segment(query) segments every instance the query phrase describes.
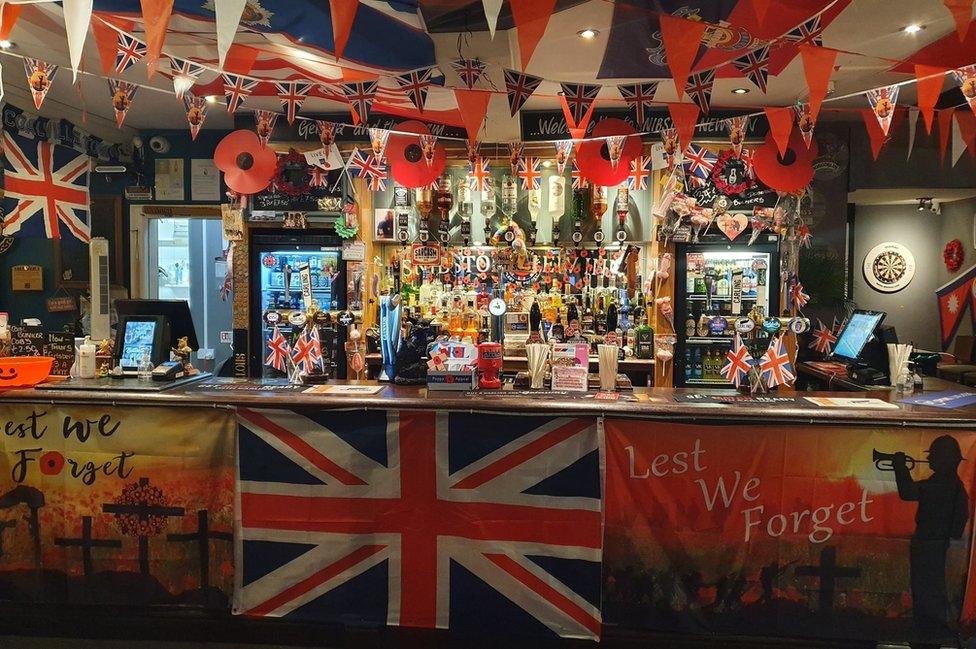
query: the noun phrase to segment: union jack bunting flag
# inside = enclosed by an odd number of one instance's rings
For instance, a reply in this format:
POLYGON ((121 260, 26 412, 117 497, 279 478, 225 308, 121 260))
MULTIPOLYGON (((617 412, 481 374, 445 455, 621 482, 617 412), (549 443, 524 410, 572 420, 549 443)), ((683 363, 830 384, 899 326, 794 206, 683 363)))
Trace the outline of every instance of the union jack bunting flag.
POLYGON ((825 27, 822 24, 821 15, 820 13, 789 32, 784 37, 785 40, 793 42, 797 44, 806 44, 821 47, 823 43, 822 35, 825 27))
POLYGON ((650 111, 652 107, 652 102, 658 86, 658 82, 646 82, 642 83, 621 85, 617 86, 622 97, 634 113, 636 122, 640 131, 645 119, 645 111, 650 111))
POLYGON ((796 276, 791 276, 789 280, 789 291, 790 301, 793 306, 798 309, 802 309, 810 300, 810 296, 806 293, 802 284, 796 276))
POLYGON ((275 83, 278 98, 281 102, 282 110, 285 112, 288 123, 293 124, 296 116, 312 87, 311 83, 291 82, 275 83))
POLYGON ((206 69, 202 66, 187 60, 173 58, 169 58, 170 67, 177 99, 182 99, 186 91, 193 86, 198 79, 199 75, 206 69))
POLYGON ((517 174, 520 180, 522 190, 536 190, 540 188, 542 174, 540 161, 534 157, 523 157, 519 161, 517 174))
POLYGON ((578 166, 575 157, 572 162, 571 175, 572 185, 572 189, 582 189, 587 186, 587 182, 578 166))
POLYGON ((783 337, 779 335, 770 341, 770 345, 760 360, 760 372, 763 380, 768 387, 773 387, 779 385, 788 385, 794 382, 795 377, 783 337))
POLYGON ((115 79, 107 79, 112 104, 116 119, 117 125, 120 129, 139 87, 123 80, 115 79))
POLYGON ((44 100, 58 71, 58 66, 25 56, 23 60, 28 83, 36 109, 40 110, 44 100))
POLYGON ((686 149, 684 154, 683 165, 687 175, 692 184, 699 186, 703 186, 710 176, 715 164, 717 160, 717 155, 709 151, 705 148, 691 143, 686 149))
POLYGON ((709 105, 715 74, 713 69, 708 71, 691 75, 688 80, 685 87, 685 91, 699 108, 702 113, 708 113, 709 109, 709 105))
POLYGON ((357 177, 365 178, 371 191, 384 191, 386 186, 386 181, 388 177, 386 164, 378 159, 371 153, 366 154, 355 148, 349 160, 348 166, 357 177))
POLYGON ((749 372, 754 361, 743 342, 740 335, 736 333, 734 339, 732 348, 727 352, 726 359, 726 363, 720 370, 722 376, 727 380, 737 387, 744 384, 748 379, 749 372))
POLYGON ((627 186, 629 190, 636 191, 642 191, 647 189, 647 184, 652 172, 652 160, 650 156, 639 155, 630 163, 630 172, 627 179, 627 186))
POLYGON ((473 164, 469 173, 470 185, 473 191, 483 192, 487 191, 491 180, 491 173, 489 160, 479 155, 473 164))
POLYGON ((353 117, 356 124, 368 122, 368 114, 377 91, 377 82, 374 81, 356 83, 342 84, 343 92, 353 112, 353 117))
POLYGON ((433 83, 432 78, 433 72, 436 68, 430 67, 418 71, 414 71, 395 77, 396 82, 411 102, 417 108, 419 112, 423 112, 429 88, 433 83))
POLYGON ((46 141, 31 139, 2 130, 4 175, 3 220, 0 230, 5 236, 13 236, 58 239, 71 238, 83 243, 90 242, 89 181, 90 158, 86 154, 46 141))
POLYGON ((768 81, 769 47, 768 45, 752 51, 732 61, 733 66, 744 76, 759 88, 762 93, 766 93, 768 81))
POLYGON ((603 86, 596 84, 574 84, 560 83, 562 96, 568 107, 575 125, 579 125, 603 86))
POLYGON ((812 338, 808 347, 824 355, 829 355, 833 349, 833 345, 837 342, 837 335, 820 320, 818 320, 818 327, 812 333, 812 338))
POLYGON ((508 69, 504 69, 504 74, 507 94, 510 111, 512 118, 516 114, 541 83, 544 79, 532 75, 528 75, 522 72, 508 69))
POLYGON ((473 89, 476 83, 484 73, 487 65, 479 59, 462 59, 451 61, 452 68, 456 71, 466 89, 473 89))
POLYGON ((250 79, 238 75, 224 74, 222 76, 225 97, 227 101, 227 110, 232 116, 251 94, 257 86, 259 81, 250 79))
POLYGON ((346 623, 463 630, 484 627, 486 620, 513 631, 596 640, 600 632, 600 566, 602 559, 602 527, 600 435, 593 418, 537 416, 517 417, 454 412, 358 410, 342 412, 238 409, 238 459, 240 510, 235 537, 237 554, 234 605, 235 613, 323 623, 346 623))
POLYGON ((120 32, 117 44, 117 51, 115 67, 115 74, 122 74, 127 70, 135 63, 139 61, 145 56, 146 50, 146 46, 134 38, 120 32))
POLYGON ((287 371, 287 359, 290 355, 291 351, 286 338, 281 334, 277 324, 268 340, 268 355, 265 360, 265 365, 270 367, 283 373, 287 371))

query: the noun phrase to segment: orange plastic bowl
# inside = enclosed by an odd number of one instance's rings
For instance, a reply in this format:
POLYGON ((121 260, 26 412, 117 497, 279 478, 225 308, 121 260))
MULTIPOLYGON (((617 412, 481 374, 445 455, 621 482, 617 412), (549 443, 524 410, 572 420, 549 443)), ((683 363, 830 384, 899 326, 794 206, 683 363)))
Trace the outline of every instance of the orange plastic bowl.
POLYGON ((32 387, 46 379, 50 372, 54 361, 54 357, 40 356, 23 357, 0 357, 0 390, 8 388, 21 387, 32 387))

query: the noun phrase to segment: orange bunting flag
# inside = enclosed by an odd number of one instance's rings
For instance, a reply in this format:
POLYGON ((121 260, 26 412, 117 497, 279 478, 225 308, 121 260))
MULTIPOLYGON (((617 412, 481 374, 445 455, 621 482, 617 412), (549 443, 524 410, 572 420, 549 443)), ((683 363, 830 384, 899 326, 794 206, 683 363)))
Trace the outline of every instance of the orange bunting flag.
MULTIPOLYGON (((102 73, 107 76, 112 74, 115 69, 117 56, 119 47, 119 33, 108 24, 96 17, 92 21, 91 26, 99 56, 102 73)), ((11 6, 6 4, 5 8, 11 6)))
POLYGON ((545 33, 549 20, 555 6, 555 0, 510 0, 513 22, 517 32, 522 72, 526 70, 536 48, 545 33))
POLYGON ((672 123, 677 131, 680 151, 678 153, 682 155, 684 151, 691 143, 694 136, 700 111, 697 105, 690 103, 668 103, 668 107, 672 123))
POLYGON ((706 28, 705 23, 666 15, 660 15, 659 20, 665 51, 666 63, 671 73, 677 94, 678 100, 682 99, 685 87, 706 28))
POLYGON ((957 111, 954 114, 961 136, 970 155, 976 158, 976 115, 969 111, 957 111))
POLYGON ((766 107, 764 109, 770 128, 770 132, 776 144, 781 157, 785 156, 787 151, 794 124, 792 107, 766 107))
POLYGON ((334 52, 337 60, 342 56, 350 35, 359 4, 359 0, 329 0, 334 42, 334 52))
POLYGON ((147 49, 145 57, 147 68, 148 77, 152 78, 156 70, 160 58, 173 8, 174 0, 140 0, 144 26, 147 49))
POLYGON ((927 133, 931 134, 934 117, 935 107, 942 91, 946 69, 939 67, 919 64, 915 64, 916 85, 917 93, 917 104, 925 123, 927 133))
POLYGON ((468 136, 468 141, 472 143, 476 141, 485 117, 492 93, 488 91, 455 88, 454 92, 458 108, 468 136))
POLYGON ((862 109, 862 117, 865 124, 870 141, 873 159, 877 160, 881 150, 886 140, 886 135, 878 118, 877 118, 873 109, 862 109))
POLYGON ((10 2, 3 4, 0 14, 0 40, 8 40, 13 27, 19 17, 23 4, 11 4, 10 2))
POLYGON ((971 21, 972 23, 973 4, 973 0, 943 0, 945 7, 952 13, 956 26, 957 32, 960 42, 964 41, 968 32, 971 21))
POLYGON ((111 103, 115 113, 117 127, 121 128, 134 97, 139 87, 123 80, 112 79, 108 79, 108 85, 111 98, 111 103))
POLYGON ((837 54, 836 50, 805 44, 798 45, 802 60, 809 93, 810 112, 813 120, 817 120, 822 103, 827 93, 837 54))
POLYGON ((952 120, 955 109, 954 107, 938 110, 939 137, 940 161, 944 164, 952 129, 952 120))

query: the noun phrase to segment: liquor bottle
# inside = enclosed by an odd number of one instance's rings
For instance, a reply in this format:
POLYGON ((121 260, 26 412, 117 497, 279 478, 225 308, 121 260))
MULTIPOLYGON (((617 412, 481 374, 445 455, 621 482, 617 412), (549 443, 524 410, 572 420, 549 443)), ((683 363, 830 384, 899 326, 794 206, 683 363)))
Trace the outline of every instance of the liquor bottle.
POLYGON ((596 228, 594 235, 594 240, 598 243, 602 243, 604 239, 604 235, 602 229, 602 218, 608 209, 607 190, 606 186, 593 185, 591 194, 590 210, 595 222, 596 228))
POLYGON ((473 344, 478 344, 479 342, 478 317, 470 301, 465 316, 466 321, 462 339, 465 342, 473 344))
POLYGON ((711 380, 713 377, 713 356, 712 351, 709 347, 706 352, 702 362, 702 378, 705 380, 711 380))
POLYGON ((538 343, 542 342, 542 309, 539 308, 539 300, 533 300, 532 304, 529 308, 529 337, 526 343, 538 343))
POLYGON ((548 182, 549 191, 548 198, 549 213, 552 221, 552 235, 551 242, 558 245, 560 237, 560 221, 565 211, 565 179, 562 175, 554 174, 549 177, 548 182))
POLYGON ((565 338, 565 330, 562 323, 561 314, 557 312, 555 321, 550 331, 550 339, 556 342, 563 342, 565 338))
POLYGON ((506 224, 513 218, 517 210, 517 186, 515 178, 511 175, 505 174, 502 179, 501 192, 501 210, 505 217, 506 224))
POLYGON ((578 328, 580 319, 579 310, 575 296, 567 307, 567 324, 572 328, 578 328))
POLYGON ((590 334, 594 333, 594 315, 592 307, 592 292, 588 290, 584 295, 584 305, 582 317, 580 321, 580 326, 583 333, 590 334))
POLYGON ((685 349, 684 370, 685 380, 693 378, 693 368, 694 370, 693 353, 690 346, 685 349))
POLYGON ((454 203, 451 178, 447 173, 440 177, 438 189, 435 195, 435 204, 439 214, 439 218, 438 231, 440 240, 444 245, 449 242, 450 213, 454 203))
POLYGON ((602 292, 597 295, 596 308, 594 312, 594 333, 598 336, 603 336, 608 332, 607 319, 607 309, 605 305, 605 296, 602 292))
POLYGON ((696 336, 696 321, 693 312, 689 309, 685 323, 685 329, 686 337, 689 338, 696 336))
POLYGON ((617 228, 616 240, 623 242, 626 238, 626 220, 629 215, 629 189, 626 187, 618 187, 615 203, 615 210, 617 218, 617 228))
POLYGON ((489 177, 485 181, 485 186, 480 195, 480 211, 483 216, 485 237, 484 242, 488 245, 493 229, 491 222, 497 210, 495 190, 493 178, 489 177))
POLYGON ((421 241, 426 242, 429 238, 429 218, 434 206, 433 199, 433 194, 431 189, 428 185, 428 187, 415 188, 415 204, 417 211, 420 216, 420 237, 421 241))
POLYGON ((461 220, 461 235, 465 246, 469 245, 471 234, 471 218, 473 214, 473 200, 472 193, 468 178, 463 176, 459 181, 457 198, 458 206, 457 212, 461 220))
POLYGON ((584 205, 584 191, 581 189, 574 189, 572 203, 573 225, 573 230, 572 239, 576 247, 580 247, 582 239, 582 221, 584 205))
POLYGON ((703 375, 702 357, 701 348, 696 347, 694 354, 693 363, 693 379, 701 379, 703 375))
POLYGON ((644 310, 641 322, 636 331, 635 356, 641 359, 650 359, 654 357, 653 340, 654 333, 649 324, 648 315, 644 310))

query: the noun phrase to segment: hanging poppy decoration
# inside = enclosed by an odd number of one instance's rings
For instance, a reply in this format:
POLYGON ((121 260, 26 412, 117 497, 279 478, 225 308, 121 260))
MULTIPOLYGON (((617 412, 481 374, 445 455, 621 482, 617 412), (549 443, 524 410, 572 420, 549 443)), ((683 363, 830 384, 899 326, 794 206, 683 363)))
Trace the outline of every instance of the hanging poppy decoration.
POLYGON ((946 244, 943 255, 946 268, 950 272, 956 272, 962 267, 964 260, 964 251, 962 243, 959 239, 954 239, 946 244))
POLYGON ((402 185, 408 188, 415 188, 429 186, 439 178, 446 166, 446 153, 443 145, 435 142, 430 144, 429 157, 425 156, 425 152, 419 136, 430 136, 429 129, 421 122, 412 120, 399 123, 395 128, 397 132, 390 135, 385 154, 386 159, 390 166, 393 178, 402 185), (417 133, 416 137, 402 133, 417 133))
POLYGON ((812 181, 814 174, 812 163, 819 153, 815 142, 808 147, 804 142, 800 133, 794 130, 790 138, 785 154, 781 156, 771 133, 767 135, 765 143, 756 150, 752 157, 753 168, 759 180, 768 187, 774 190, 790 193, 802 190, 812 181))
POLYGON ((596 124, 591 134, 592 138, 602 138, 584 141, 578 148, 576 160, 582 176, 595 185, 604 186, 616 186, 625 181, 630 173, 630 163, 641 153, 642 147, 640 138, 636 136, 633 127, 626 121, 614 118, 607 118, 596 124), (623 143, 618 139, 610 140, 610 136, 623 136, 623 143), (616 140, 617 151, 610 151, 616 140), (613 158, 617 158, 617 164, 613 164, 613 158))
POLYGON ((267 188, 276 170, 276 155, 271 149, 263 146, 257 134, 250 130, 241 129, 233 132, 223 138, 215 149, 214 160, 217 166, 224 174, 225 182, 230 190, 241 194, 253 195, 267 188))

